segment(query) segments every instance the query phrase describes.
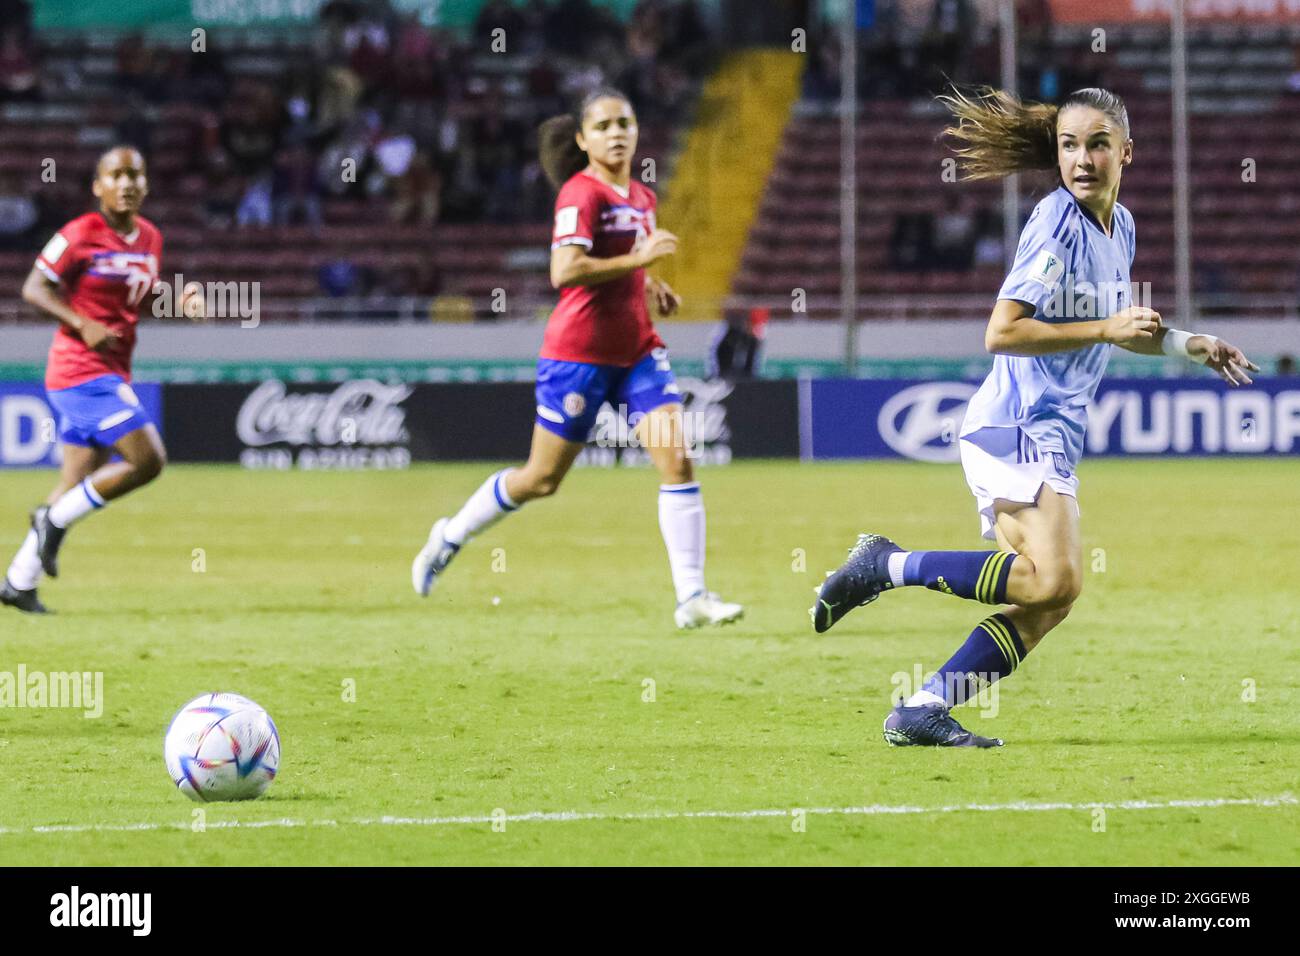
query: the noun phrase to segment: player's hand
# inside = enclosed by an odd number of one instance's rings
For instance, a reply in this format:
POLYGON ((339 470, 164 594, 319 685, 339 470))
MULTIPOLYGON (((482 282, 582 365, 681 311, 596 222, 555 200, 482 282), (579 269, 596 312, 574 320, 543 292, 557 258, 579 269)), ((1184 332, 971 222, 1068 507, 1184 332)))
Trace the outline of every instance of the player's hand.
POLYGON ((112 350, 120 341, 120 336, 101 323, 92 319, 85 318, 80 333, 82 340, 89 348, 99 351, 112 350))
POLYGON ((183 315, 195 321, 200 320, 206 317, 205 308, 205 301, 203 287, 197 282, 189 282, 184 287, 181 300, 181 310, 183 315))
POLYGON ((674 313, 680 306, 682 301, 680 295, 676 294, 667 283, 661 280, 651 277, 647 278, 647 291, 653 298, 659 316, 668 316, 674 313))
POLYGON ((678 239, 674 234, 666 230, 656 229, 644 240, 639 250, 640 266, 645 267, 675 253, 677 247, 678 239))
POLYGON ((1103 340, 1114 345, 1122 345, 1151 339, 1160 327, 1161 318, 1159 313, 1151 309, 1138 306, 1131 306, 1103 320, 1103 340))
POLYGON ((1187 343, 1188 355, 1199 361, 1204 356, 1204 364, 1215 371, 1222 379, 1234 387, 1253 383, 1245 370, 1260 371, 1260 367, 1248 359, 1238 348, 1223 340, 1213 336, 1197 334, 1191 337, 1187 343))

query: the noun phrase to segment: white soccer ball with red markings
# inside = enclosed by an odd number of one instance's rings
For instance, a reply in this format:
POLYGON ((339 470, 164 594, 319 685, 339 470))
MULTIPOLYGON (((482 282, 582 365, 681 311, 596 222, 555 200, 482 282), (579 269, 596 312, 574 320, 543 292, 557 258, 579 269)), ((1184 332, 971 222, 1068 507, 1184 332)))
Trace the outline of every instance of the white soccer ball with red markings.
POLYGON ((212 693, 198 697, 181 708, 174 717, 165 735, 164 758, 170 776, 180 791, 198 802, 248 800, 260 796, 276 776, 280 757, 280 745, 277 728, 268 713, 251 699, 232 693, 212 693))

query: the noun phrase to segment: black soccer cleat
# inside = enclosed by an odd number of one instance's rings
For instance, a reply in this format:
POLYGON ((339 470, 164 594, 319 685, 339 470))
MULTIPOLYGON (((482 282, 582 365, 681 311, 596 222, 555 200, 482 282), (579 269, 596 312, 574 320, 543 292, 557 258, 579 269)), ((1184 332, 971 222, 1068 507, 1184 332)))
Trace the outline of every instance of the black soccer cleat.
POLYGON ((891 746, 922 746, 990 748, 1004 746, 1001 738, 986 738, 965 730, 952 716, 948 707, 940 703, 907 707, 900 702, 885 720, 883 732, 884 738, 891 746))
POLYGON ((66 529, 56 527, 49 518, 50 507, 45 504, 32 511, 31 524, 37 535, 38 554, 44 573, 51 578, 58 578, 58 553, 66 533, 66 529))
POLYGON ((6 577, 0 590, 0 605, 9 606, 25 613, 36 614, 44 614, 51 613, 39 599, 35 588, 28 590, 17 590, 6 577))
POLYGON ((889 555, 904 550, 887 538, 872 534, 860 534, 856 545, 850 550, 848 560, 817 589, 818 602, 810 611, 816 633, 824 633, 851 610, 875 600, 881 592, 892 587, 888 566, 889 555))

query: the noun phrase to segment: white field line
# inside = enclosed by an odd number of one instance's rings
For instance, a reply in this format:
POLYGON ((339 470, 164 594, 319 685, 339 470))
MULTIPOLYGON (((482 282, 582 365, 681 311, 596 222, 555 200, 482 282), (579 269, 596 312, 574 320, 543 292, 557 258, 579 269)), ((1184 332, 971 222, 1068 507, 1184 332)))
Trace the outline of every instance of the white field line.
MULTIPOLYGON (((429 827, 507 823, 607 821, 654 821, 700 819, 719 819, 788 818, 798 809, 808 815, 837 816, 907 815, 965 812, 1038 812, 1061 811, 1193 809, 1241 806, 1272 808, 1300 805, 1300 801, 1289 792, 1275 797, 1257 798, 1217 798, 1158 801, 1137 800, 1112 802, 1054 803, 960 804, 931 807, 904 805, 873 805, 854 807, 687 811, 659 811, 623 813, 578 812, 574 811, 431 817, 399 817, 389 816, 343 820, 298 820, 285 818, 243 822, 237 820, 213 821, 205 824, 205 829, 240 829, 363 826, 418 826, 429 827)), ((26 834, 190 830, 192 823, 176 821, 163 823, 109 824, 61 824, 29 827, 0 827, 0 837, 26 834)))

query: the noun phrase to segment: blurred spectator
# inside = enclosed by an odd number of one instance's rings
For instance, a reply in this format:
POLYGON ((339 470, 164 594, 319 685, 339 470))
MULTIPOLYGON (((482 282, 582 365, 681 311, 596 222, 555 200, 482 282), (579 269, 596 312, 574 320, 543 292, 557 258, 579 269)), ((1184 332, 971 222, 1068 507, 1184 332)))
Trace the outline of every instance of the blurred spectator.
POLYGON ((1002 266, 1005 261, 1005 254, 1000 215, 992 209, 985 207, 976 212, 975 229, 976 236, 971 264, 976 268, 1002 266))
POLYGON ((318 278, 321 290, 326 296, 335 297, 363 296, 369 294, 375 285, 375 277, 372 270, 347 259, 342 259, 323 263, 318 272, 318 278))
POLYGON ((269 227, 273 220, 272 175, 269 171, 255 177, 249 181, 237 206, 235 217, 236 224, 240 227, 269 227))
POLYGON ((432 225, 438 221, 441 209, 442 180, 441 173, 433 166, 427 151, 421 150, 416 152, 408 167, 402 174, 391 181, 391 200, 389 208, 391 222, 399 224, 432 225))
POLYGON ((35 58, 20 26, 6 24, 0 27, 3 32, 0 36, 0 100, 14 101, 39 99, 38 71, 35 58))
POLYGON ((0 181, 0 249, 11 250, 25 250, 38 240, 36 228, 41 218, 41 209, 36 201, 13 174, 7 174, 0 181))
POLYGON ((1288 354, 1284 354, 1279 356, 1276 363, 1275 375, 1289 377, 1296 374, 1295 358, 1288 354))
POLYGON ((965 194, 957 194, 950 191, 947 198, 945 210, 935 219, 933 235, 934 266, 941 269, 965 270, 970 268, 976 239, 974 216, 970 213, 969 200, 965 194))
POLYGON ((272 89, 263 83, 249 80, 239 82, 225 106, 221 118, 221 142, 239 173, 256 174, 269 169, 279 143, 284 117, 281 105, 272 89))
POLYGON ((903 213, 896 218, 890 249, 893 269, 900 271, 918 271, 928 268, 933 261, 933 240, 934 224, 932 216, 928 213, 903 213))
POLYGON ((206 222, 209 228, 220 229, 228 229, 235 223, 235 217, 244 188, 244 184, 238 176, 234 175, 224 154, 219 151, 212 156, 205 174, 206 181, 204 189, 204 213, 206 222))
POLYGON ((14 33, 19 44, 25 47, 30 44, 32 33, 32 6, 29 0, 0 0, 0 22, 6 31, 14 33))
POLYGON ((944 88, 946 77, 957 77, 961 71, 963 52, 970 46, 978 24, 977 18, 969 0, 935 0, 930 19, 922 38, 921 47, 922 58, 929 68, 925 90, 935 94, 944 88))
POLYGON ((277 225, 291 225, 299 221, 315 230, 319 229, 323 221, 320 190, 317 175, 315 159, 305 143, 298 143, 283 151, 276 160, 272 189, 274 204, 274 220, 277 225))
POLYGON ((378 133, 378 116, 366 111, 356 115, 337 139, 323 150, 318 161, 318 180, 329 195, 361 197, 365 195, 364 183, 372 168, 372 149, 378 133))

